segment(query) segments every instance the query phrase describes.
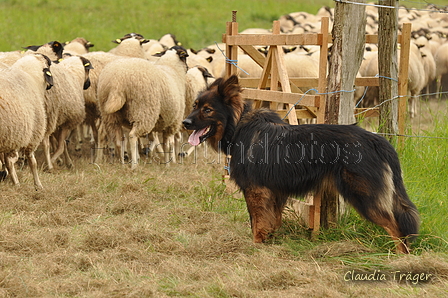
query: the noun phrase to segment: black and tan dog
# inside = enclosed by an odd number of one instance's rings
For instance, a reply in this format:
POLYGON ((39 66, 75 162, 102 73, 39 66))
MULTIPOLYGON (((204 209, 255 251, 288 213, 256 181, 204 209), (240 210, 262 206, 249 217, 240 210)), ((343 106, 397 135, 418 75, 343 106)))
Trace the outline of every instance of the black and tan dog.
POLYGON ((310 192, 321 192, 329 188, 335 189, 362 215, 369 220, 383 227, 396 242, 398 251, 409 253, 409 241, 417 235, 419 226, 419 215, 415 206, 409 199, 404 186, 398 156, 392 145, 384 138, 354 125, 288 125, 273 111, 265 109, 252 110, 250 103, 243 101, 237 76, 226 78, 219 78, 195 100, 192 113, 182 122, 187 129, 194 130, 189 139, 190 145, 197 145, 207 140, 215 150, 231 155, 230 176, 241 189, 244 194, 250 216, 254 242, 262 242, 268 238, 271 233, 280 227, 282 212, 289 196, 302 196, 310 192))

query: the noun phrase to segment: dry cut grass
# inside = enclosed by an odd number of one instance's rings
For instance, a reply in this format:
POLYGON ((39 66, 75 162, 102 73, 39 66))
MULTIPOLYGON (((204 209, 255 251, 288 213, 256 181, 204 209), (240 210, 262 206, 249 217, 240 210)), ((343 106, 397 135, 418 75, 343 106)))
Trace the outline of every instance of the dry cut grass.
POLYGON ((434 297, 446 294, 448 274, 448 261, 446 255, 429 253, 418 256, 396 256, 349 241, 311 243, 306 239, 307 232, 303 227, 296 226, 308 244, 295 249, 280 239, 274 243, 260 245, 252 244, 248 219, 243 199, 226 193, 220 183, 222 165, 198 164, 142 165, 133 173, 128 167, 117 164, 92 165, 85 158, 79 158, 74 171, 61 169, 53 173, 41 173, 45 190, 35 191, 32 186, 32 179, 27 170, 20 171, 22 187, 14 187, 7 183, 1 183, 0 206, 0 296, 5 297, 270 297, 307 297, 386 296, 396 297, 427 294, 434 297), (416 285, 391 280, 372 283, 343 280, 349 270, 368 272, 375 270, 389 273, 395 271, 432 273, 434 277, 427 282, 416 285))
POLYGON ((14 187, 8 182, 0 182, 0 297, 255 297, 420 297, 442 297, 448 294, 448 256, 444 252, 419 251, 419 255, 397 256, 391 252, 393 245, 377 246, 374 239, 385 235, 362 231, 363 238, 343 236, 348 232, 363 228, 361 223, 349 222, 336 237, 329 231, 323 231, 320 240, 311 241, 307 230, 289 217, 274 240, 267 244, 252 244, 248 216, 244 201, 240 195, 227 193, 221 183, 223 164, 209 163, 215 157, 208 152, 208 159, 201 159, 201 150, 195 163, 191 158, 182 164, 142 164, 132 173, 128 165, 106 163, 98 165, 89 163, 89 153, 86 147, 82 157, 75 158, 76 168, 71 170, 60 168, 52 173, 40 173, 45 190, 35 191, 29 169, 19 170, 20 187, 14 187), (379 279, 383 273, 385 280, 362 281, 352 280, 363 275, 374 274, 379 279), (431 275, 426 281, 419 277, 421 273, 431 275))

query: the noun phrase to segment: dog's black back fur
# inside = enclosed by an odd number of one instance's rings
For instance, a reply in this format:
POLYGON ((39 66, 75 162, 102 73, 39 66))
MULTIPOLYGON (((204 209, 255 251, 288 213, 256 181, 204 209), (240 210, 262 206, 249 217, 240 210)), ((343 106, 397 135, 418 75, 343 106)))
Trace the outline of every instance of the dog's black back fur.
POLYGON ((311 192, 320 193, 329 188, 336 190, 361 214, 368 219, 384 227, 393 238, 398 241, 398 249, 403 252, 408 252, 407 241, 418 233, 419 219, 416 207, 409 199, 403 183, 398 156, 392 145, 384 138, 354 125, 289 125, 281 120, 277 113, 268 109, 250 110, 250 104, 243 102, 239 94, 241 90, 234 75, 227 80, 220 78, 207 90, 198 97, 193 111, 183 123, 190 129, 201 129, 206 126, 221 128, 212 128, 214 141, 219 140, 220 144, 213 147, 231 156, 230 175, 244 193, 249 210, 255 242, 264 241, 272 231, 279 227, 281 220, 281 212, 289 196, 302 196, 311 192), (212 113, 202 113, 203 107, 207 107, 212 113))

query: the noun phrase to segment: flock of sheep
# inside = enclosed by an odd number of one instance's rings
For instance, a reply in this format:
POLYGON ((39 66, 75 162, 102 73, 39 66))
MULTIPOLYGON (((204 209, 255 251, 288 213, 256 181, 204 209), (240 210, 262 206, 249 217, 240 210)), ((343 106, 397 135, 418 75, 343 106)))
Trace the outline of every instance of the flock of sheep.
MULTIPOLYGON (((181 122, 191 108, 194 98, 216 78, 222 76, 225 67, 224 44, 210 45, 198 51, 183 49, 173 35, 168 34, 157 40, 150 40, 137 33, 130 33, 114 41, 118 45, 108 52, 89 50, 94 45, 83 38, 77 38, 65 44, 55 41, 39 46, 28 47, 25 52, 17 51, 0 53, 0 181, 8 174, 14 184, 19 184, 14 164, 22 153, 27 159, 34 179, 35 188, 43 188, 39 178, 35 151, 42 144, 47 169, 51 171, 56 161, 63 155, 65 166, 73 166, 67 146, 67 139, 77 140, 77 147, 85 136, 83 127, 88 127, 94 148, 114 147, 122 163, 125 159, 125 152, 129 145, 131 168, 137 167, 142 136, 150 140, 154 151, 159 143, 163 144, 166 162, 176 160, 174 145, 183 132, 181 122)), ((409 87, 412 95, 416 95, 448 73, 448 14, 411 10, 400 10, 400 23, 411 22, 413 26, 413 37, 409 75, 409 87)), ((285 49, 287 70, 290 77, 318 77, 318 47, 301 46, 293 49, 285 49)), ((328 15, 333 22, 333 10, 324 7, 315 15, 303 12, 293 13, 279 17, 282 33, 320 32, 320 17, 328 15)), ((376 45, 367 45, 359 76, 375 76, 378 70, 376 45)), ((240 52, 237 65, 246 72, 240 72, 240 77, 260 77, 262 69, 245 54, 240 52)), ((375 7, 367 7, 367 33, 375 34, 377 29, 378 13, 375 7)), ((363 96, 363 106, 375 104, 375 92, 366 92, 363 96)), ((270 33, 265 29, 249 29, 240 33, 270 33)), ((95 158, 100 161, 103 156, 103 150, 95 150, 95 158)))
MULTIPOLYGON (((39 178, 37 164, 34 153, 41 143, 45 157, 47 170, 52 170, 57 159, 64 153, 64 164, 69 167, 73 166, 69 153, 66 140, 70 137, 76 139, 76 132, 82 132, 81 125, 86 124, 90 129, 95 148, 106 148, 108 143, 113 142, 122 162, 124 162, 124 139, 129 142, 132 168, 136 168, 138 157, 137 145, 140 137, 151 135, 154 140, 158 140, 159 134, 163 138, 164 152, 168 153, 166 159, 175 158, 172 147, 176 136, 180 135, 182 127, 181 122, 192 106, 192 102, 199 92, 207 87, 213 78, 204 67, 197 65, 187 65, 188 51, 177 45, 173 37, 166 35, 168 42, 162 46, 160 41, 151 41, 138 34, 131 33, 115 41, 118 45, 109 52, 97 51, 88 51, 93 45, 83 38, 77 38, 65 45, 55 41, 39 46, 28 47, 26 52, 8 52, 0 54, 0 152, 3 179, 8 173, 14 184, 19 184, 14 164, 19 159, 19 153, 23 153, 28 160, 36 188, 43 188, 39 178), (155 56, 146 50, 153 47, 155 42, 161 49, 155 56)), ((102 157, 102 150, 96 150, 98 160, 102 157)))

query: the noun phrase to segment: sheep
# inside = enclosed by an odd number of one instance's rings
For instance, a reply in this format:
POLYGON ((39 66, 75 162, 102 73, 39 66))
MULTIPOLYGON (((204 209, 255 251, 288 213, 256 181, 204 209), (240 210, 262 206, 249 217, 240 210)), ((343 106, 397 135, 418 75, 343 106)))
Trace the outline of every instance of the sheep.
POLYGON ((435 61, 436 65, 436 73, 437 87, 436 92, 439 93, 442 91, 442 77, 447 74, 448 74, 448 43, 444 43, 443 45, 439 47, 434 56, 435 61))
POLYGON ((100 160, 102 157, 102 150, 98 149, 98 145, 99 134, 98 130, 101 125, 99 105, 97 95, 98 82, 99 76, 102 71, 107 64, 118 59, 123 58, 121 57, 107 52, 99 51, 95 51, 82 55, 87 59, 94 65, 94 68, 90 70, 89 75, 90 83, 90 87, 84 91, 85 109, 86 113, 85 122, 92 132, 92 140, 91 138, 92 147, 97 149, 95 152, 100 160))
MULTIPOLYGON (((237 72, 238 76, 242 78, 260 78, 262 74, 263 70, 263 68, 253 60, 250 56, 246 54, 241 54, 243 55, 238 55, 237 67, 238 65, 237 72)), ((225 76, 225 68, 223 68, 221 74, 217 77, 221 77, 225 76)))
POLYGON ((0 53, 0 63, 2 63, 7 67, 12 65, 23 56, 19 51, 14 51, 12 52, 6 52, 0 53))
POLYGON ((64 48, 62 44, 60 42, 56 41, 52 41, 47 43, 43 45, 36 45, 24 47, 24 49, 28 50, 24 53, 30 53, 37 52, 46 55, 52 61, 56 61, 62 58, 64 48))
MULTIPOLYGON (((410 93, 409 102, 409 113, 412 118, 416 115, 416 108, 418 97, 424 87, 427 81, 424 66, 422 60, 422 55, 415 43, 411 43, 411 47, 409 59, 408 76, 408 89, 410 93)), ((369 57, 368 66, 361 66, 362 72, 362 76, 373 77, 378 75, 379 68, 378 67, 378 53, 373 51, 372 57, 369 57)), ((364 106, 370 106, 378 104, 379 97, 378 93, 379 87, 368 87, 364 100, 364 106)), ((397 53, 399 58, 401 56, 397 53)))
POLYGON ((205 68, 211 68, 211 63, 213 60, 213 58, 211 56, 207 57, 201 56, 203 55, 198 55, 197 52, 196 52, 192 50, 187 50, 188 54, 187 64, 189 68, 192 68, 199 65, 205 68))
POLYGON ((91 50, 89 49, 95 45, 81 37, 78 37, 69 42, 65 42, 63 54, 79 55, 82 55, 87 53, 91 50))
POLYGON ((85 118, 85 103, 83 94, 83 90, 90 86, 89 76, 89 72, 92 67, 90 61, 83 57, 79 56, 69 56, 52 65, 52 71, 55 77, 53 88, 45 93, 45 105, 47 116, 47 123, 45 136, 42 142, 47 163, 48 171, 53 170, 53 165, 58 157, 65 152, 66 166, 70 168, 74 166, 68 153, 67 148, 66 140, 72 130, 82 123, 85 118), (56 134, 58 146, 52 156, 50 156, 50 135, 56 134))
POLYGON ((149 42, 149 40, 142 37, 142 35, 134 33, 130 33, 121 38, 111 41, 119 45, 109 51, 109 53, 121 56, 145 58, 145 51, 142 45, 145 43, 149 42))
POLYGON ((122 126, 130 128, 129 139, 131 155, 131 169, 137 169, 137 138, 148 134, 153 131, 163 132, 167 164, 171 156, 170 151, 173 137, 181 128, 181 122, 185 107, 185 98, 186 86, 185 79, 187 68, 186 61, 187 51, 178 45, 169 50, 154 64, 144 59, 136 58, 119 59, 106 65, 100 75, 98 85, 98 96, 101 115, 106 129, 109 134, 114 134, 116 146, 120 153, 121 162, 125 163, 120 142, 123 136, 122 126))
POLYGON ((163 45, 167 48, 171 48, 175 46, 180 46, 182 45, 176 38, 173 34, 165 34, 159 39, 159 43, 163 45))
POLYGON ((49 68, 52 62, 46 56, 39 54, 29 54, 16 61, 11 67, 0 70, 0 98, 2 98, 0 105, 0 150, 4 155, 6 167, 9 172, 12 181, 15 185, 19 185, 19 181, 17 175, 14 164, 18 159, 18 152, 22 150, 29 161, 29 165, 34 179, 34 184, 37 190, 43 188, 42 184, 39 178, 36 158, 35 160, 34 152, 41 142, 44 136, 46 124, 46 116, 44 102, 44 94, 45 90, 51 88, 53 81, 49 68))

